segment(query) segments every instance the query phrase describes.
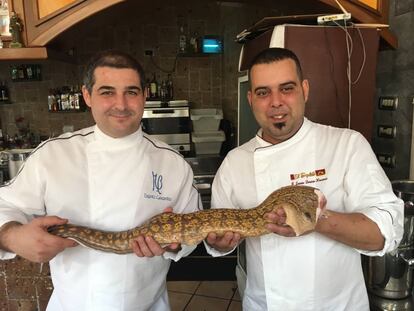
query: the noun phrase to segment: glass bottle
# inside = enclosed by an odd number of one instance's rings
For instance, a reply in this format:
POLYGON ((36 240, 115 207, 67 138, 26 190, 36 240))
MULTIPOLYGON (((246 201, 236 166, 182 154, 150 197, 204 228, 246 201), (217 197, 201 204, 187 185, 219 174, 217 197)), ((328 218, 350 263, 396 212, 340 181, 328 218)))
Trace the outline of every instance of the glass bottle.
POLYGON ((145 87, 146 99, 147 100, 149 100, 151 97, 151 84, 149 79, 146 79, 145 87))
POLYGON ((174 97, 174 91, 172 78, 171 74, 168 74, 167 83, 167 91, 169 100, 172 100, 174 97))
POLYGON ((4 82, 0 83, 0 101, 6 102, 9 101, 9 93, 8 88, 5 80, 4 82))
POLYGON ((67 101, 69 101, 69 105, 68 105, 70 110, 75 110, 75 99, 76 101, 75 94, 75 88, 72 84, 72 86, 70 86, 68 96, 69 100, 67 101))
POLYGON ((62 103, 61 92, 58 88, 55 90, 56 104, 56 110, 54 111, 61 111, 62 109, 62 103))
POLYGON ((165 101, 164 102, 168 100, 168 95, 167 82, 168 81, 164 80, 161 82, 160 91, 160 95, 161 101, 165 101))
POLYGON ((80 85, 76 85, 74 92, 74 109, 76 110, 80 110, 81 105, 81 101, 82 97, 81 89, 80 85))
POLYGON ((151 80, 150 87, 150 98, 153 99, 157 98, 158 96, 158 85, 156 77, 156 76, 155 72, 153 75, 153 79, 151 80))
POLYGON ((70 109, 69 96, 70 90, 68 86, 63 86, 61 90, 61 110, 68 110, 70 109))
POLYGON ((55 111, 56 107, 56 98, 54 94, 54 90, 53 89, 49 89, 48 100, 48 110, 51 111, 55 111))
POLYGON ((184 32, 184 27, 182 26, 180 27, 179 44, 179 52, 181 53, 185 53, 187 49, 187 41, 186 36, 184 32))
POLYGON ((11 68, 11 76, 12 80, 18 80, 18 70, 17 66, 13 65, 11 68))

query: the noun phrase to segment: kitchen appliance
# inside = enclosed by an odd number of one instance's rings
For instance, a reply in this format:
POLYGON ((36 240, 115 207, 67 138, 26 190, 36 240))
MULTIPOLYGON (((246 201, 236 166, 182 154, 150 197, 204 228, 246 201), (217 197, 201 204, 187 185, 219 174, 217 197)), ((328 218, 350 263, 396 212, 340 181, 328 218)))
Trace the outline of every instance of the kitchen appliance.
MULTIPOLYGON (((172 262, 170 268, 167 278, 169 280, 221 280, 235 280, 235 269, 237 258, 235 252, 223 257, 213 257, 206 252, 204 243, 200 243, 194 251, 188 256, 181 259, 177 262, 172 262)), ((211 188, 215 174, 223 159, 222 157, 210 155, 208 156, 201 156, 185 158, 192 168, 194 173, 194 184, 200 194, 204 209, 210 209, 211 192, 211 188)))
POLYGON ((167 102, 155 101, 147 101, 145 105, 142 120, 142 130, 151 136, 168 144, 182 154, 186 156, 190 155, 191 149, 191 123, 188 100, 176 100, 167 102))
MULTIPOLYGON (((413 285, 414 249, 414 181, 410 180, 399 180, 392 182, 393 189, 396 195, 405 202, 404 215, 405 213, 404 224, 404 235, 398 249, 381 257, 374 257, 362 256, 362 260, 365 279, 368 290, 371 294, 387 299, 404 299, 412 295, 413 285)), ((371 301, 376 301, 375 297, 371 296, 371 301)))
POLYGON ((8 178, 6 179, 11 179, 15 177, 26 158, 29 156, 33 149, 9 149, 11 150, 6 150, 1 152, 2 156, 2 162, 4 161, 3 159, 7 159, 8 171, 8 178))
POLYGON ((206 156, 190 157, 185 159, 190 165, 193 171, 194 175, 194 184, 200 194, 201 199, 203 204, 203 209, 210 209, 211 189, 215 174, 219 167, 223 159, 221 156, 215 155, 209 155, 211 156, 206 156))

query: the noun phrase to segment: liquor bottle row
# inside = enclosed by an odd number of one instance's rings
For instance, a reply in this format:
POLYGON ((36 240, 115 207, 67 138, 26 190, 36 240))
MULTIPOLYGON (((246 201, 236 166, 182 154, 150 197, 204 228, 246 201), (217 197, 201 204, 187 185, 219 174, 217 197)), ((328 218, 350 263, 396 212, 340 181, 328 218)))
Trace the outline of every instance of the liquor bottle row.
POLYGON ((86 110, 86 105, 83 98, 80 86, 64 86, 59 89, 50 89, 48 97, 48 110, 51 112, 78 112, 86 110))
POLYGON ((23 65, 17 65, 11 66, 10 71, 10 73, 12 81, 37 81, 41 80, 41 66, 37 64, 27 64, 23 65))
POLYGON ((172 74, 168 74, 167 78, 162 80, 157 79, 155 72, 151 80, 147 79, 145 86, 146 90, 146 100, 155 100, 168 101, 173 99, 174 95, 173 83, 171 75, 172 74))

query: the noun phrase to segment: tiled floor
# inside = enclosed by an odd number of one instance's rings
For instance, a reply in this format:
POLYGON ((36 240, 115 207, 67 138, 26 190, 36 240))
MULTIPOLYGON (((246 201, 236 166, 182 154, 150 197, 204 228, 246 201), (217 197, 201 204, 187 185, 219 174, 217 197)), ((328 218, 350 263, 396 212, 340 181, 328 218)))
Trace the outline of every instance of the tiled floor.
POLYGON ((171 308, 172 311, 242 311, 241 303, 239 294, 237 290, 237 283, 232 281, 169 281, 167 283, 171 308))

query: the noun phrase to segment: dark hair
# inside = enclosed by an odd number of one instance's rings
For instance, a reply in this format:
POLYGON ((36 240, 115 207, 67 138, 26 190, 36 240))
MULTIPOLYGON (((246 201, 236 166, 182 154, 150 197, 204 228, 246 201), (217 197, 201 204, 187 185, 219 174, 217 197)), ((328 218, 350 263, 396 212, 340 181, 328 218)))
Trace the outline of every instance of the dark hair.
POLYGON ((259 64, 268 64, 286 59, 291 59, 295 62, 296 66, 297 74, 301 83, 303 80, 303 74, 300 62, 298 58, 295 53, 288 49, 282 48, 267 48, 255 56, 249 67, 248 74, 249 82, 251 79, 250 73, 253 66, 259 64))
POLYGON ((139 62, 134 58, 130 55, 124 52, 113 50, 109 50, 105 51, 99 52, 92 57, 87 64, 84 72, 83 83, 87 89, 91 94, 93 86, 96 83, 94 73, 96 68, 101 67, 109 67, 121 69, 127 68, 128 69, 132 69, 136 71, 140 79, 141 85, 142 90, 144 90, 145 80, 145 74, 143 69, 139 62))

